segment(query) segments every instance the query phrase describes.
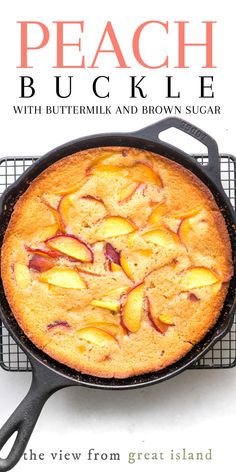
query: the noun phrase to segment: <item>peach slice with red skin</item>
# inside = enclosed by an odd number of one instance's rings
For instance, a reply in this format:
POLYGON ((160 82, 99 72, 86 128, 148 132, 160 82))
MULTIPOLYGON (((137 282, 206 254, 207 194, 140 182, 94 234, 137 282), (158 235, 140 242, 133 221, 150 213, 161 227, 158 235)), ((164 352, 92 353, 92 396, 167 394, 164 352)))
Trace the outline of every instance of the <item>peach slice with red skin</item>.
POLYGON ((47 271, 42 273, 39 278, 40 282, 46 283, 50 285, 57 286, 62 288, 71 289, 82 289, 87 288, 87 285, 80 275, 76 269, 72 269, 67 267, 63 268, 64 267, 55 266, 47 271))
POLYGON ((39 255, 46 257, 56 258, 60 256, 62 255, 57 251, 51 250, 47 248, 34 248, 29 246, 25 246, 26 250, 31 253, 39 255))
POLYGON ((132 232, 136 229, 134 223, 125 218, 118 216, 107 216, 109 217, 104 217, 101 221, 99 226, 98 229, 102 239, 128 234, 132 232))
POLYGON ((199 288, 213 285, 219 282, 220 280, 219 278, 213 270, 203 267, 191 267, 182 272, 181 277, 181 281, 182 285, 185 289, 186 290, 190 290, 195 288, 199 288))
POLYGON ((44 272, 50 269, 54 266, 55 266, 55 262, 52 258, 45 255, 34 254, 32 258, 30 260, 28 266, 29 268, 38 272, 44 272))
POLYGON ((165 228, 161 229, 163 228, 158 228, 147 231, 141 234, 143 238, 146 242, 150 242, 164 248, 169 248, 175 245, 179 244, 179 239, 178 235, 169 229, 165 228))
POLYGON ((54 330, 56 328, 68 328, 66 329, 70 328, 70 326, 68 322, 67 321, 63 321, 57 320, 56 321, 47 325, 47 329, 50 330, 54 330))
POLYGON ((120 265, 120 251, 117 251, 114 247, 114 246, 109 243, 105 243, 104 248, 104 255, 107 261, 107 265, 109 270, 113 272, 117 272, 122 271, 122 269, 120 265))
POLYGON ((121 303, 122 307, 121 316, 121 320, 125 328, 130 332, 136 332, 140 329, 142 317, 143 310, 144 294, 144 284, 145 283, 141 282, 130 289, 126 294, 122 296, 121 303))
POLYGON ((63 254, 72 258, 79 261, 86 262, 93 262, 94 258, 93 253, 88 244, 84 242, 74 235, 70 235, 66 234, 67 235, 59 235, 49 239, 45 241, 46 244, 50 249, 58 251, 63 254))
POLYGON ((118 345, 118 342, 115 337, 108 332, 100 328, 94 327, 95 326, 91 326, 89 327, 85 327, 78 330, 78 337, 81 339, 89 342, 96 345, 101 346, 111 342, 116 342, 118 345))
POLYGON ((23 263, 19 262, 16 262, 14 265, 14 274, 16 282, 19 288, 24 289, 28 288, 28 287, 31 283, 31 278, 30 271, 27 265, 23 263))
POLYGON ((116 250, 114 246, 110 243, 105 243, 104 248, 104 254, 106 258, 107 259, 112 262, 116 264, 116 265, 120 265, 120 251, 116 250))

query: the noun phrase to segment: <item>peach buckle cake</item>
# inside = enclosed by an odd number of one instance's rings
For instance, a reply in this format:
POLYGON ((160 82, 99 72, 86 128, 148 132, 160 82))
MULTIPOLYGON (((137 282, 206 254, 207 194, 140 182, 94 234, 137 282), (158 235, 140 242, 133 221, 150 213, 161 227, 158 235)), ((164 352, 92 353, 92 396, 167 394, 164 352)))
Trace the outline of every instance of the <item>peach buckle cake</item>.
POLYGON ((80 372, 102 377, 124 378, 161 369, 177 361, 199 342, 218 319, 227 291, 232 272, 231 248, 225 221, 210 191, 196 176, 180 165, 159 155, 143 150, 125 147, 106 147, 85 150, 64 158, 49 167, 35 179, 16 204, 4 238, 1 261, 2 278, 6 295, 14 316, 24 332, 36 346, 54 359, 80 372))

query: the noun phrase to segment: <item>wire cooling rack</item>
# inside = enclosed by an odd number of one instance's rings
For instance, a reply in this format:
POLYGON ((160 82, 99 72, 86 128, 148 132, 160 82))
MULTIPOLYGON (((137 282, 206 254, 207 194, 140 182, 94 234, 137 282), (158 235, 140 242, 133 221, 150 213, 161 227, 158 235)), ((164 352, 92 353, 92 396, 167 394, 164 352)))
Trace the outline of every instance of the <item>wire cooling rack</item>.
MULTIPOLYGON (((236 366, 236 314, 231 331, 208 352, 204 357, 191 367, 193 369, 228 368, 236 366)), ((0 366, 4 369, 10 371, 31 371, 31 366, 26 355, 18 346, 11 337, 2 322, 0 320, 0 366)), ((0 159, 0 194, 2 194, 6 187, 13 183, 38 157, 8 157, 0 159)), ((236 158, 230 155, 224 154, 220 156, 221 160, 221 180, 226 193, 229 197, 234 208, 236 203, 236 158)), ((193 156, 198 159, 201 164, 207 164, 207 157, 202 155, 193 156)))

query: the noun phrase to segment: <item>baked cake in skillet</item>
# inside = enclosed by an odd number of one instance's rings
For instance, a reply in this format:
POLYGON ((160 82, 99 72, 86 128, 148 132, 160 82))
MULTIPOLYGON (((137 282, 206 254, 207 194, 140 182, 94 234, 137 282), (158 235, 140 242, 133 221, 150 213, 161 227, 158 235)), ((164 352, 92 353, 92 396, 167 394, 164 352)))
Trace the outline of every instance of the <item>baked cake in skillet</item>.
POLYGON ((105 147, 86 150, 61 159, 38 176, 17 202, 5 235, 1 258, 2 279, 6 295, 14 316, 25 333, 35 345, 56 360, 78 371, 96 376, 123 378, 159 370, 177 361, 199 342, 218 319, 227 291, 232 272, 231 248, 225 221, 211 193, 197 177, 183 167, 164 157, 144 150, 122 147, 105 147))

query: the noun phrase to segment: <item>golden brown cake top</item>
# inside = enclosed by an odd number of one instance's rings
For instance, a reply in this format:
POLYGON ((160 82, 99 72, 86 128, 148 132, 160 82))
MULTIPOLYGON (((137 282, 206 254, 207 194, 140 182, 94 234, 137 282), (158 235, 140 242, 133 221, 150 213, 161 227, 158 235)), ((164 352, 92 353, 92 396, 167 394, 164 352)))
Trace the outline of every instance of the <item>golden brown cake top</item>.
POLYGON ((218 318, 227 290, 232 271, 231 250, 225 222, 209 190, 192 173, 170 160, 147 151, 132 148, 114 147, 90 149, 65 158, 52 165, 37 178, 17 203, 6 233, 2 253, 2 278, 8 300, 16 318, 28 337, 40 348, 59 361, 82 372, 107 377, 125 377, 163 368, 186 354, 206 333, 218 318))

